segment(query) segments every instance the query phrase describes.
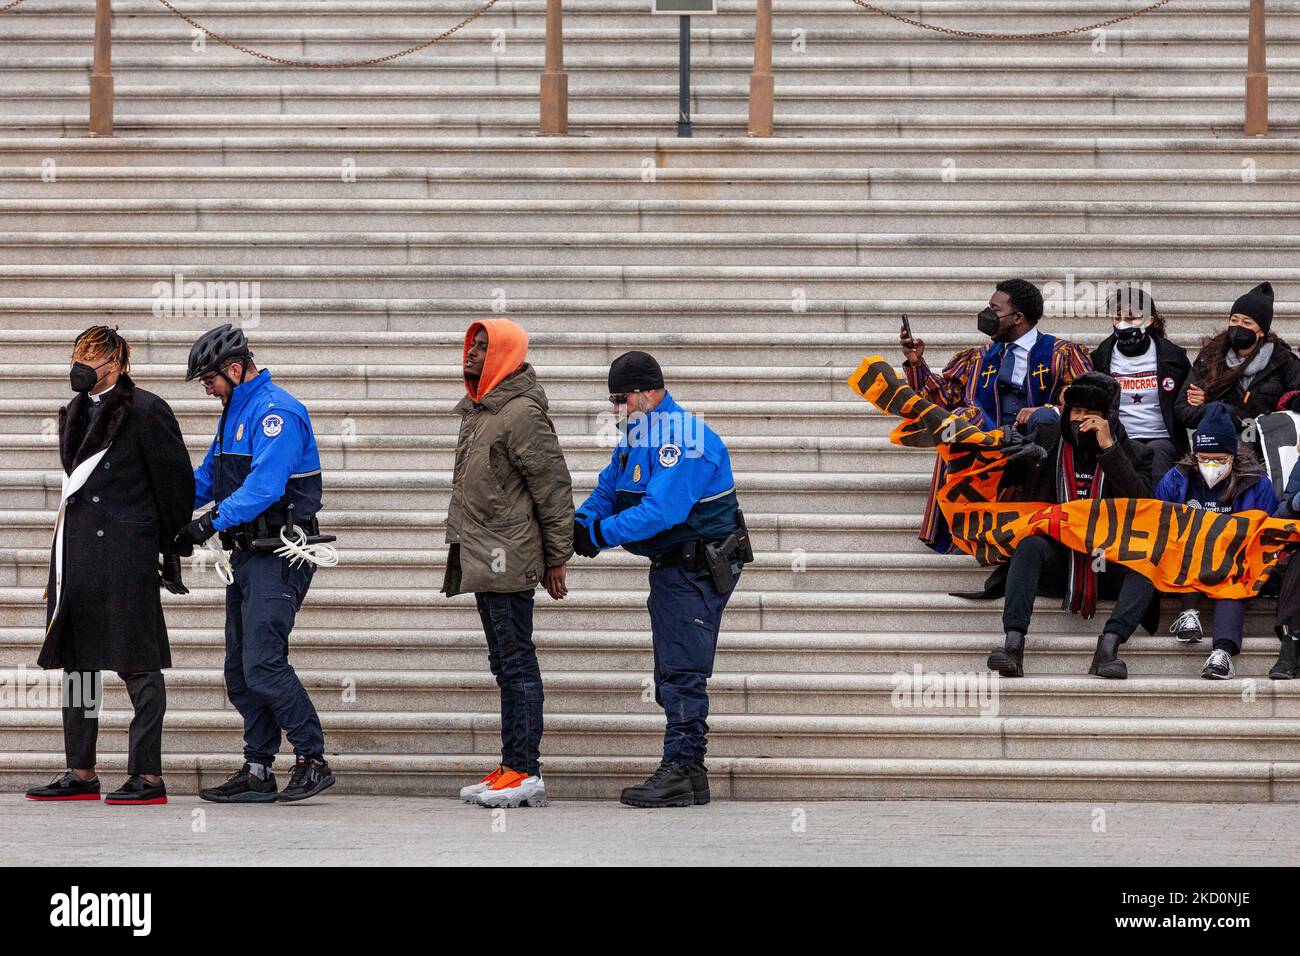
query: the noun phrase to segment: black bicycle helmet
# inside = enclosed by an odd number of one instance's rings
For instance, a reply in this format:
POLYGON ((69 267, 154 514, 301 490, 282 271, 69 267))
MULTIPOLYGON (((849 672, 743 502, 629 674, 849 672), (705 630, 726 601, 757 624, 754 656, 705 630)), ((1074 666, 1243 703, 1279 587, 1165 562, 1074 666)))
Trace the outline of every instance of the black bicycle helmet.
POLYGON ((226 324, 202 334, 193 345, 189 355, 186 381, 191 381, 203 375, 217 373, 226 361, 233 358, 251 358, 252 354, 249 349, 247 339, 242 331, 230 324, 226 324))

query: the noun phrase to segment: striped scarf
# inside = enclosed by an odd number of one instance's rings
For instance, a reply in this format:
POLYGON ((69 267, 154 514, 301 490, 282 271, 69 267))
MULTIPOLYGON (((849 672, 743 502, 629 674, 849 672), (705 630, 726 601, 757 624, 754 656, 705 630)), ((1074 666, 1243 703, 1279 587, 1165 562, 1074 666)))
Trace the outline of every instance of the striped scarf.
MULTIPOLYGON (((1069 571, 1067 578, 1067 590, 1061 606, 1073 613, 1077 613, 1086 620, 1095 614, 1097 595, 1097 575, 1092 566, 1091 557, 1068 549, 1069 571)), ((1056 474, 1057 478, 1056 499, 1059 504, 1079 499, 1075 474, 1073 446, 1062 437, 1058 445, 1056 474)), ((1095 500, 1101 498, 1104 481, 1104 476, 1099 462, 1095 467, 1088 499, 1095 500)), ((1069 427, 1064 421, 1062 426, 1069 427)))

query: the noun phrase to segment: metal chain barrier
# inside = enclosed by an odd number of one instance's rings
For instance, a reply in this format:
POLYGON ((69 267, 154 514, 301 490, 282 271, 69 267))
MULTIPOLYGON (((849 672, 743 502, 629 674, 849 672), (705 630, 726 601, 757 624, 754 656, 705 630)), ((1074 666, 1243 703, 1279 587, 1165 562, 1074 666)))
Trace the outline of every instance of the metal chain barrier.
POLYGON ((316 69, 339 69, 371 66, 391 61, 425 49, 445 39, 476 20, 496 4, 499 0, 488 0, 477 10, 443 33, 409 48, 393 53, 369 59, 334 63, 323 63, 279 57, 248 48, 203 26, 174 6, 167 0, 158 0, 161 4, 181 19, 217 42, 231 48, 268 62, 293 67, 316 69))
POLYGON ((906 24, 922 29, 963 38, 993 40, 1034 40, 1055 38, 1099 30, 1154 11, 1168 4, 1171 0, 1159 0, 1144 7, 1100 22, 1073 28, 1037 33, 989 33, 937 26, 900 15, 862 0, 852 1, 867 10, 906 24))
POLYGON ((0 14, 4 13, 18 6, 26 0, 10 0, 12 1, 4 5, 0 6, 0 14))

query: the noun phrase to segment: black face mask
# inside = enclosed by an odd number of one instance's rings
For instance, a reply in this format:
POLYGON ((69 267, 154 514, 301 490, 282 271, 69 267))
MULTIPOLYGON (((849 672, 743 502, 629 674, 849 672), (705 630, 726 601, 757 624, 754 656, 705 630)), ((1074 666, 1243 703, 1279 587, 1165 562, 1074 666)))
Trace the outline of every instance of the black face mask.
POLYGON ((1068 436, 1070 443, 1080 452, 1086 455, 1091 455, 1096 453, 1099 447, 1094 433, 1090 432, 1084 433, 1080 431, 1082 422, 1070 422, 1068 430, 1068 436))
POLYGON ((1126 326, 1115 328, 1116 345, 1119 351, 1126 356, 1135 357, 1146 352, 1149 346, 1150 338, 1147 329, 1126 326))
POLYGON ((1248 351, 1257 341, 1258 335, 1255 331, 1241 326, 1231 326, 1228 331, 1228 343, 1235 350, 1239 352, 1248 351))
POLYGON ((105 366, 92 367, 84 363, 76 362, 71 368, 69 376, 72 390, 78 393, 88 393, 99 383, 98 369, 105 366))
POLYGON ((1000 317, 990 308, 987 307, 977 314, 977 328, 980 333, 990 338, 995 338, 1000 328, 1000 317))

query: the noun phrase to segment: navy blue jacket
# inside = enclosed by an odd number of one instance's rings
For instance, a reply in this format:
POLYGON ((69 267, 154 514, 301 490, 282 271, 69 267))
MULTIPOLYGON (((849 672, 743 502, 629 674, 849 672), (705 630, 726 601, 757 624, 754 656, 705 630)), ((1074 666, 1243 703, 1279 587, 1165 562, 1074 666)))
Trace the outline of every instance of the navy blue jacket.
POLYGON ((655 410, 632 422, 614 450, 610 463, 602 470, 596 487, 578 510, 577 519, 591 530, 593 540, 601 549, 620 545, 633 554, 655 557, 692 540, 718 541, 737 530, 738 503, 728 450, 722 440, 701 419, 680 407, 667 392, 655 410))
POLYGON ((195 509, 215 500, 219 512, 212 525, 219 531, 251 522, 264 514, 271 525, 283 523, 286 506, 293 502, 295 521, 313 517, 320 509, 322 488, 321 465, 313 429, 305 406, 290 394, 272 383, 269 369, 235 387, 207 454, 196 472, 195 509))

